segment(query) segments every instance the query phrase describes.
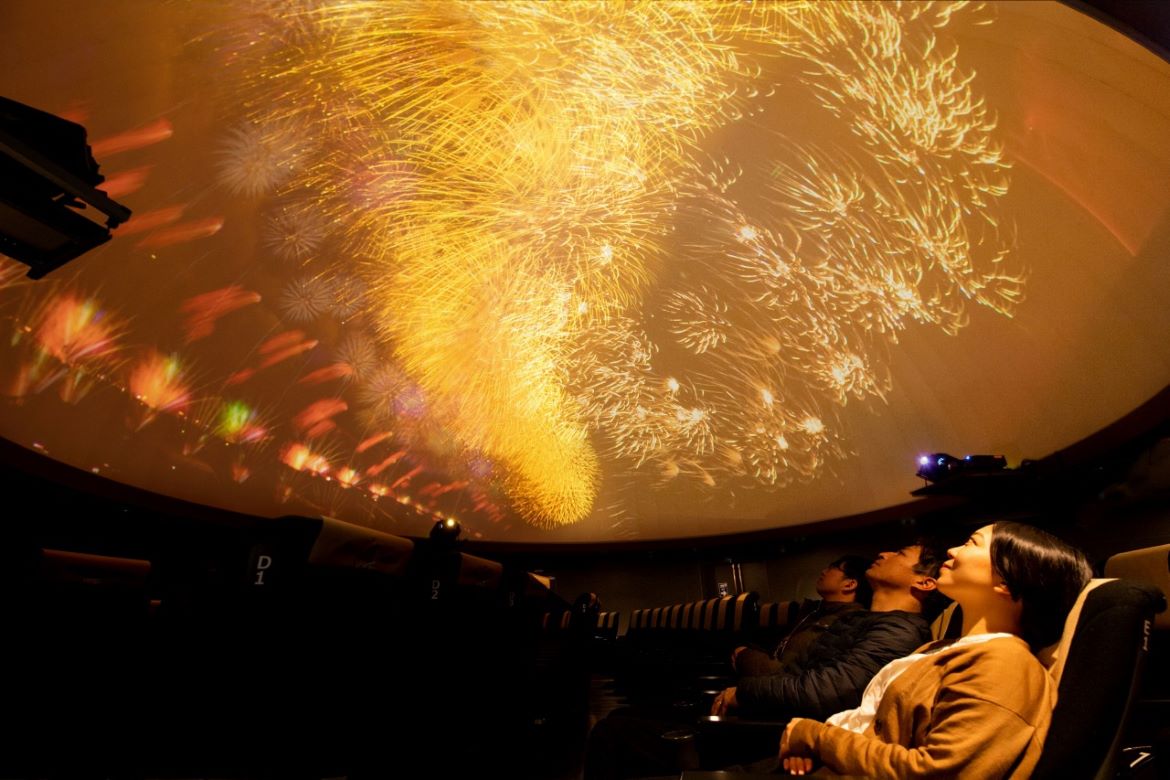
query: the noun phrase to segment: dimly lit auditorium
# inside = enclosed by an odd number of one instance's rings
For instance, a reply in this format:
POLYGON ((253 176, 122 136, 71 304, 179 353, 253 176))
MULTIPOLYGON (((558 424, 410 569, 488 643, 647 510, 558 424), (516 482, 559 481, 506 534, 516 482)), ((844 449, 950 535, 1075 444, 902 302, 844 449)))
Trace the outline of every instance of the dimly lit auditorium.
POLYGON ((1161 0, 0 0, 0 777, 21 780, 633 780, 760 780, 766 777, 1091 780, 1170 778, 1170 14, 1161 0))

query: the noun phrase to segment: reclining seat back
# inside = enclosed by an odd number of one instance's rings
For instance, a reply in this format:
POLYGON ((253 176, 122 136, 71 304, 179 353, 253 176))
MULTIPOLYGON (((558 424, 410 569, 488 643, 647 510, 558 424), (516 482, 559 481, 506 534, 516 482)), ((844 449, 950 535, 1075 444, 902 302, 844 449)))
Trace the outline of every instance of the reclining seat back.
POLYGON ((794 600, 779 602, 768 602, 760 604, 756 631, 753 639, 755 643, 770 649, 776 646, 788 633, 796 622, 799 614, 800 602, 794 600))
POLYGON ((963 616, 961 608, 957 601, 952 601, 941 612, 930 625, 931 640, 952 639, 957 639, 961 633, 963 616))
POLYGON ((1084 590, 1069 615, 1060 643, 1039 653, 1058 685, 1058 699, 1042 754, 1032 776, 1037 780, 1077 777, 1103 780, 1114 776, 1126 720, 1139 684, 1155 613, 1165 609, 1165 598, 1156 587, 1128 581, 1094 579, 1084 590))

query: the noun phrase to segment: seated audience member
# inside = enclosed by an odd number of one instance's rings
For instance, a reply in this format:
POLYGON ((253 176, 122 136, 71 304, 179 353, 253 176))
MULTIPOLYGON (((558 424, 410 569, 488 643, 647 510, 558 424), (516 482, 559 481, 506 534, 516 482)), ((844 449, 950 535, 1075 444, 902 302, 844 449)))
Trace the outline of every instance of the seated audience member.
POLYGON ((808 649, 806 657, 789 664, 781 674, 741 677, 736 687, 728 688, 716 697, 710 714, 724 715, 741 709, 756 717, 779 718, 801 715, 818 719, 857 705, 868 682, 884 664, 908 654, 930 639, 929 624, 922 614, 937 597, 935 581, 943 557, 928 545, 919 544, 880 554, 865 572, 872 591, 871 610, 847 613, 834 621, 808 649))
POLYGON ((756 676, 782 673, 791 662, 804 658, 807 650, 824 631, 838 618, 848 612, 867 608, 871 598, 871 591, 865 573, 871 561, 861 556, 851 555, 838 558, 823 569, 814 586, 821 599, 805 599, 800 606, 792 626, 778 645, 770 651, 748 646, 737 647, 732 654, 732 666, 740 676, 756 676))
POLYGON ((900 778, 1027 778, 1039 759, 1055 701, 1055 684, 1032 652, 1059 640, 1067 613, 1093 574, 1083 554, 1041 530, 1014 523, 1001 522, 978 529, 962 547, 952 548, 937 581, 940 590, 961 604, 964 630, 960 639, 930 643, 910 656, 890 663, 873 678, 859 707, 833 715, 825 723, 799 718, 790 722, 782 738, 779 761, 787 772, 805 775, 821 762, 832 772, 847 775, 900 778))
MULTIPOLYGON (((739 688, 749 688, 748 698, 762 712, 781 717, 804 715, 821 718, 845 708, 856 706, 869 679, 886 663, 911 652, 930 639, 929 624, 922 614, 923 606, 935 591, 934 579, 942 561, 941 552, 921 543, 881 554, 865 572, 873 591, 872 609, 847 612, 832 623, 808 647, 803 656, 793 660, 782 674, 741 678, 739 688)), ((587 748, 584 777, 588 780, 666 775, 701 763, 696 755, 687 755, 681 767, 678 745, 663 736, 681 725, 677 720, 624 708, 613 712, 594 727, 587 748)), ((713 713, 724 714, 740 705, 734 687, 719 694, 713 713)))

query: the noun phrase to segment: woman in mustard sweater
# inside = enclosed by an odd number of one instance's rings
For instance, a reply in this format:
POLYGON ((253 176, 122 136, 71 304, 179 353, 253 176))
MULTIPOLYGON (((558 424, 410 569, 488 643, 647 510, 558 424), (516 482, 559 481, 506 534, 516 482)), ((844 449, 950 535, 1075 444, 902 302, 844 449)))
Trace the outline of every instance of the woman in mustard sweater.
POLYGON ((1002 522, 980 528, 960 547, 952 548, 938 578, 938 589, 961 605, 963 618, 962 635, 958 640, 934 642, 884 667, 870 682, 859 708, 836 714, 823 722, 794 718, 784 732, 780 752, 782 767, 792 774, 804 775, 819 762, 835 773, 876 778, 1027 778, 1038 760, 1055 702, 1055 685, 1032 651, 1058 641, 1067 613, 1092 574, 1084 555, 1043 531, 1021 524, 1002 522))

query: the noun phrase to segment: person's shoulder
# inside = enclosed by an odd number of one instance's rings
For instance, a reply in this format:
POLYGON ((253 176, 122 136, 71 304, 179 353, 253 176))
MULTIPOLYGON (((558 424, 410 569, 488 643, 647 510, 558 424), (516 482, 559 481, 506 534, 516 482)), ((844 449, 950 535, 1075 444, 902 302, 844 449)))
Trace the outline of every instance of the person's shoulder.
POLYGON ((921 637, 924 632, 929 636, 929 626, 919 614, 902 611, 872 611, 863 609, 844 613, 829 627, 829 631, 836 631, 840 633, 857 633, 866 634, 877 633, 903 635, 916 637, 916 645, 923 643, 921 637))
POLYGON ((822 608, 826 613, 841 616, 851 612, 864 611, 868 611, 864 605, 855 601, 848 602, 825 602, 822 608))
POLYGON ((1012 635, 994 637, 988 640, 967 645, 960 645, 954 649, 964 651, 968 654, 972 655, 1016 661, 1025 659, 1039 663, 1026 642, 1022 638, 1012 635))
POLYGON ((902 626, 916 630, 920 630, 924 627, 929 628, 929 624, 921 614, 899 610, 876 612, 866 612, 871 616, 871 623, 902 626))
POLYGON ((838 631, 847 630, 849 626, 861 627, 870 626, 873 622, 872 616, 879 613, 873 613, 863 607, 860 609, 841 611, 831 625, 830 630, 835 626, 838 631))
POLYGON ((1038 686, 1043 687, 1050 679, 1045 668, 1033 654, 1024 640, 1014 636, 1006 636, 969 644, 958 644, 941 652, 939 661, 946 667, 972 678, 986 678, 997 688, 1010 688, 1021 691, 1029 691, 1038 686))
POLYGON ((996 669, 995 674, 1002 675, 1006 673, 1015 676, 1027 677, 1038 671, 1042 671, 1044 667, 1031 651, 1026 642, 1018 637, 1009 635, 973 642, 957 641, 939 651, 939 661, 945 665, 949 666, 988 670, 996 669))

